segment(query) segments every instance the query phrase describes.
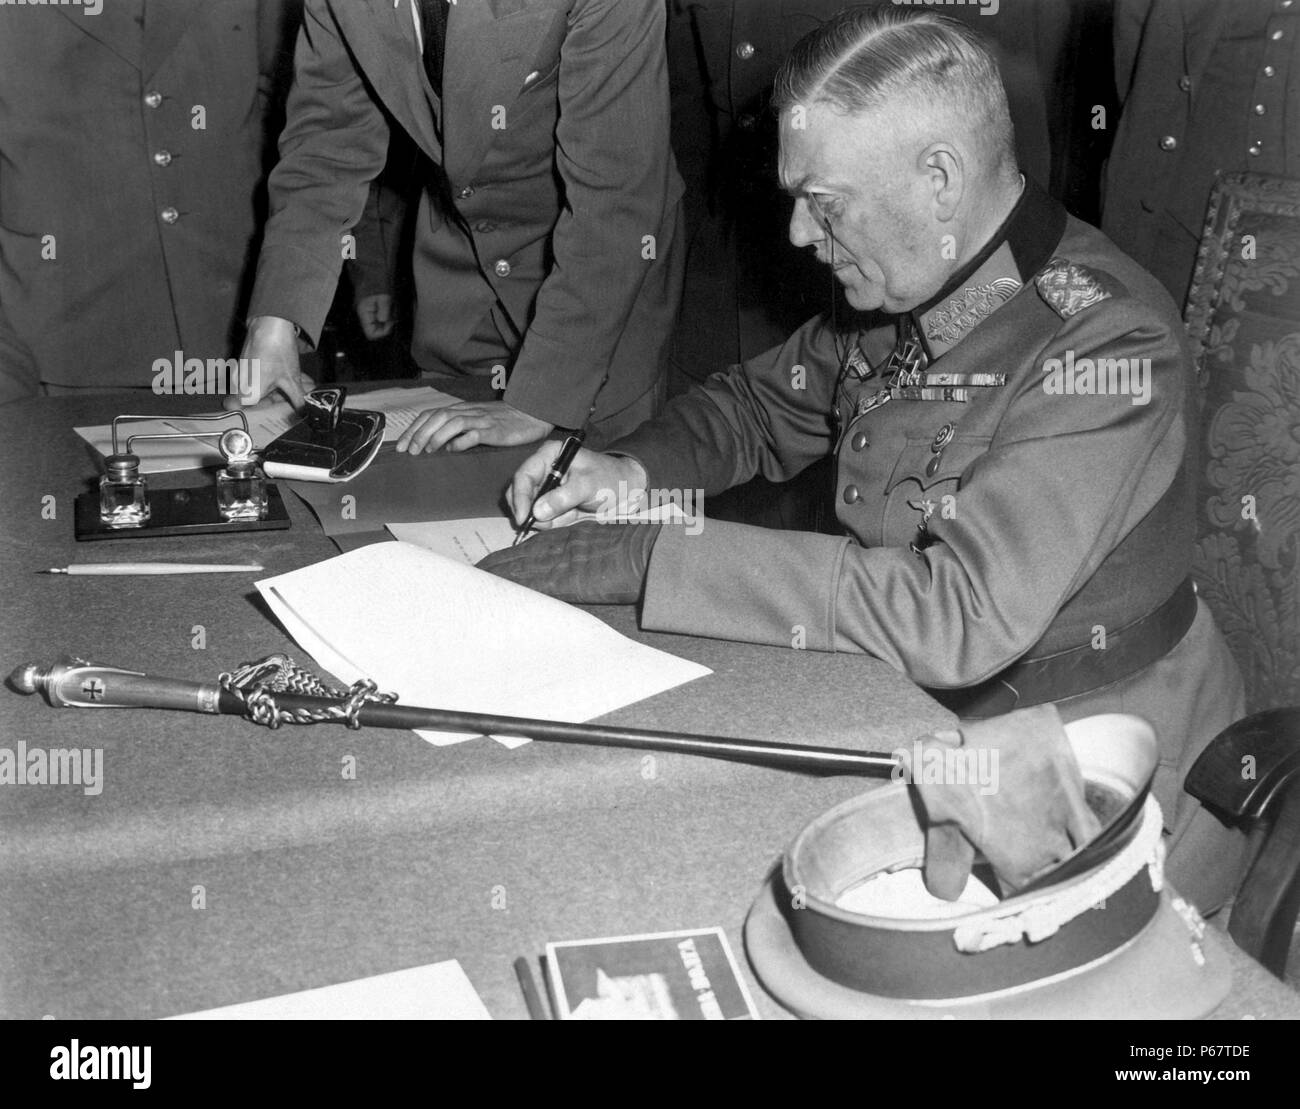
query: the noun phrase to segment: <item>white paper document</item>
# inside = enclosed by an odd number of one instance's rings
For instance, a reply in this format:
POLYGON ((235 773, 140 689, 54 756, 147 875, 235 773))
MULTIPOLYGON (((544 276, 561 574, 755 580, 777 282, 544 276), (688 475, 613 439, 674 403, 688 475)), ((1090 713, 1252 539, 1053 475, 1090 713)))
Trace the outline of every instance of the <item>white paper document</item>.
POLYGON ((471 566, 493 552, 507 548, 513 543, 516 533, 511 521, 503 516, 495 517, 413 523, 389 523, 384 526, 397 540, 415 545, 471 566))
MULTIPOLYGON (((384 443, 395 441, 421 412, 458 403, 457 398, 431 387, 403 388, 398 387, 348 395, 344 408, 383 412, 385 416, 384 443)), ((145 441, 135 443, 135 452, 141 459, 141 472, 146 474, 199 468, 220 464, 221 457, 215 440, 186 438, 145 441)), ((181 417, 168 417, 119 425, 119 445, 124 451, 129 437, 161 433, 217 433, 240 424, 233 416, 222 422, 198 421, 181 417)), ((261 408, 243 409, 256 447, 260 450, 287 431, 300 418, 287 402, 261 408)), ((112 424, 73 429, 105 458, 112 453, 112 424)))
POLYGON ((366 1020, 407 1019, 488 1020, 492 1018, 457 960, 444 962, 245 1003, 166 1018, 174 1020, 366 1020))
MULTIPOLYGON (((368 677, 383 691, 399 694, 398 704, 580 723, 706 675, 708 668, 627 639, 590 613, 407 542, 368 545, 314 565, 256 583, 262 597, 296 642, 344 686, 368 677)), ((474 736, 423 731, 418 734, 438 746, 474 736)), ((501 739, 510 747, 527 740, 501 739)))

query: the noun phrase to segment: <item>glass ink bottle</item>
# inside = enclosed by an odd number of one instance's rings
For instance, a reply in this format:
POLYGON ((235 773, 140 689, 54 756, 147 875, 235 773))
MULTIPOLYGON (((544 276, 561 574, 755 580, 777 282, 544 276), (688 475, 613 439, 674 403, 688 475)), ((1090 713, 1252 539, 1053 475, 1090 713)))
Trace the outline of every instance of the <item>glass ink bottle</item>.
POLYGON ((258 458, 250 435, 242 429, 227 430, 220 438, 219 447, 227 465, 218 472, 216 480, 218 508, 223 519, 227 521, 259 520, 265 517, 268 503, 264 479, 258 468, 258 458))
POLYGON ((107 471, 100 479, 100 509, 101 521, 110 528, 117 529, 140 527, 150 519, 150 508, 145 480, 139 473, 139 456, 129 453, 109 455, 106 461, 107 471))

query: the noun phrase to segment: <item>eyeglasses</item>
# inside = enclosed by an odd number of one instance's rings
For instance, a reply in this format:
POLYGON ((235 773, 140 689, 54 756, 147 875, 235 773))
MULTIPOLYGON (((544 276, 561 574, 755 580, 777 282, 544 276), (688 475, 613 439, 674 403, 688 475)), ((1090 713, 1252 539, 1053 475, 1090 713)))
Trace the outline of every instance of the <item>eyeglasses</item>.
POLYGON ((815 221, 827 234, 831 234, 831 216, 824 206, 822 198, 816 194, 806 193, 805 197, 810 213, 815 221))

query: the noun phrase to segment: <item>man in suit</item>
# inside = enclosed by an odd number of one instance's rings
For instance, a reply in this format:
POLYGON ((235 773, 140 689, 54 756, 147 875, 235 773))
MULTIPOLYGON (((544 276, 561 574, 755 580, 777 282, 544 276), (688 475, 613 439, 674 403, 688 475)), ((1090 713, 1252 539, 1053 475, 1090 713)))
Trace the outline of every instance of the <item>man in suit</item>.
POLYGON ((224 359, 239 349, 262 199, 268 132, 289 66, 282 45, 295 28, 297 0, 171 0, 164 4, 119 0, 100 6, 0 7, 0 402, 47 392, 152 386, 155 360, 175 356, 224 359))
POLYGON ((1179 306, 1185 303, 1210 193, 1218 174, 1247 171, 1300 178, 1300 133, 1295 122, 1300 112, 1300 4, 1287 0, 1117 0, 1114 31, 1116 85, 1123 108, 1107 171, 1103 229, 1164 284, 1179 306))
POLYGON ((412 354, 425 371, 480 375, 505 392, 499 399, 425 413, 397 443, 412 452, 533 442, 557 427, 591 426, 595 439, 623 434, 657 410, 663 393, 667 343, 679 293, 678 214, 681 186, 668 145, 668 100, 661 0, 486 0, 448 5, 444 0, 307 0, 278 167, 270 181, 272 211, 259 264, 245 356, 260 358, 263 385, 299 399, 296 333, 314 342, 333 296, 341 264, 340 234, 361 219, 371 183, 383 168, 391 125, 403 128, 427 159, 413 251, 416 308, 412 354))
MULTIPOLYGON (((782 184, 796 198, 790 240, 814 251, 843 287, 858 318, 815 317, 779 346, 672 400, 663 415, 601 453, 580 453, 565 485, 537 502, 537 518, 552 524, 580 505, 599 510, 685 491, 706 498, 758 473, 788 479, 831 452, 835 460, 839 536, 769 530, 706 519, 692 527, 591 523, 552 529, 480 565, 525 584, 575 601, 641 601, 644 628, 828 651, 862 651, 889 661, 968 719, 1052 701, 1066 720, 1108 711, 1134 712, 1151 720, 1161 741, 1154 791, 1167 817, 1174 885, 1208 909, 1225 899, 1242 842, 1180 789, 1191 760, 1242 708, 1242 682, 1225 644, 1188 581, 1193 523, 1184 463, 1191 366, 1177 312, 1162 288, 1099 232, 1075 219, 1018 172, 1007 105, 993 62, 978 38, 953 20, 895 10, 844 13, 799 43, 778 77, 782 184)), ((554 450, 548 445, 520 468, 510 494, 516 517, 526 514, 554 450)))

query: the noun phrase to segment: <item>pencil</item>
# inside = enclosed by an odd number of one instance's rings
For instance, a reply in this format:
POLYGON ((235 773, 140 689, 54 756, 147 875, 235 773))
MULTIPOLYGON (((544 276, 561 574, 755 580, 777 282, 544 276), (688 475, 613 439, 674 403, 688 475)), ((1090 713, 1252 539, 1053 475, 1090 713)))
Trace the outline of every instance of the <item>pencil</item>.
POLYGON ((169 575, 173 574, 259 572, 265 569, 259 564, 138 563, 123 563, 101 564, 72 564, 64 568, 52 568, 39 572, 44 574, 81 576, 86 575, 169 575))
POLYGON ((521 956, 516 959, 513 964, 530 1018, 534 1020, 548 1020, 550 1017, 542 1002, 530 964, 525 957, 521 956))

